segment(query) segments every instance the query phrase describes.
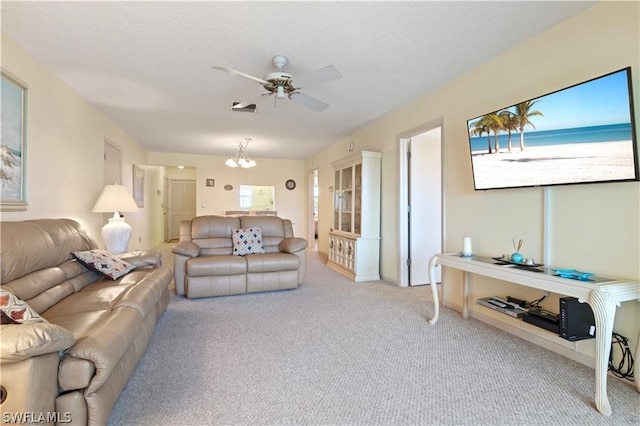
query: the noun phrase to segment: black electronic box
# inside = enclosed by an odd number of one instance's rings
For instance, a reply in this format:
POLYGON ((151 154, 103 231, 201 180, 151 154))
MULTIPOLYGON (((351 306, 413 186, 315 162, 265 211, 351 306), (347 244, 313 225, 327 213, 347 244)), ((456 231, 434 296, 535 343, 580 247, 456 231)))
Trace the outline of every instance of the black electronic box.
POLYGON ((586 303, 580 303, 578 299, 573 297, 565 297, 559 299, 560 310, 559 317, 559 336, 570 341, 576 341, 595 337, 595 322, 593 312, 590 306, 586 303))
POLYGON ((540 327, 557 334, 559 333, 559 316, 555 314, 539 309, 530 308, 528 312, 522 316, 523 321, 531 324, 540 327))

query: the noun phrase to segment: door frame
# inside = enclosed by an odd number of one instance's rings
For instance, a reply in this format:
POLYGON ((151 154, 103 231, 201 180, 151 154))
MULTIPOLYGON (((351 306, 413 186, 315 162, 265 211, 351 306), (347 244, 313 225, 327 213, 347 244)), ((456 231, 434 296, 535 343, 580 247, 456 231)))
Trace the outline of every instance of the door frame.
POLYGON ((106 185, 114 185, 112 184, 124 185, 123 180, 123 159, 122 148, 117 144, 108 139, 109 138, 104 138, 103 148, 105 165, 104 163, 104 182, 103 187, 106 185), (116 152, 115 165, 117 169, 116 173, 117 177, 116 182, 108 182, 109 179, 108 174, 108 168, 106 163, 107 159, 107 146, 111 148, 116 152))
POLYGON ((192 217, 195 217, 197 214, 197 179, 186 179, 180 178, 174 179, 168 178, 169 186, 169 200, 168 204, 169 226, 168 233, 169 231, 169 239, 175 238, 174 235, 180 236, 180 226, 178 222, 178 229, 174 229, 173 224, 172 217, 175 213, 174 210, 174 206, 172 202, 173 192, 173 183, 186 182, 193 183, 195 187, 196 191, 196 202, 194 206, 194 213, 192 217))
MULTIPOLYGON (((444 116, 411 129, 398 135, 398 166, 399 170, 398 189, 398 204, 397 208, 398 226, 398 256, 397 260, 399 267, 398 286, 405 287, 409 287, 409 266, 406 261, 409 257, 409 251, 408 247, 409 235, 408 222, 406 218, 409 194, 408 193, 409 169, 407 159, 408 143, 411 138, 417 135, 439 128, 441 129, 441 147, 440 160, 442 165, 444 162, 444 116)), ((441 247, 444 247, 445 233, 446 228, 444 178, 444 167, 441 167, 441 174, 440 178, 441 186, 441 247)))
POLYGON ((319 170, 317 167, 313 169, 308 171, 307 178, 307 184, 308 182, 307 191, 308 196, 307 199, 307 240, 313 243, 309 245, 317 248, 315 242, 314 203, 314 176, 317 172, 318 176, 318 182, 319 180, 319 170))

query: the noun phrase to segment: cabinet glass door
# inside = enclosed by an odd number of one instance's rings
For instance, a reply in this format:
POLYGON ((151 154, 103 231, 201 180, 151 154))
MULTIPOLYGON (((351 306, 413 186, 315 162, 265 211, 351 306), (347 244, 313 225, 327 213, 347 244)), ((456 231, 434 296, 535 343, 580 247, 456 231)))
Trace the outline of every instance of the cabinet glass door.
POLYGON ((361 216, 362 196, 361 198, 362 190, 362 164, 356 164, 354 171, 354 183, 353 206, 353 232, 357 234, 361 234, 361 216))
POLYGON ((341 208, 342 202, 341 196, 342 192, 341 187, 341 174, 340 170, 335 172, 334 193, 334 229, 340 229, 341 208))
POLYGON ((353 167, 348 167, 342 170, 342 200, 341 223, 340 230, 346 232, 352 232, 352 220, 353 198, 353 167))

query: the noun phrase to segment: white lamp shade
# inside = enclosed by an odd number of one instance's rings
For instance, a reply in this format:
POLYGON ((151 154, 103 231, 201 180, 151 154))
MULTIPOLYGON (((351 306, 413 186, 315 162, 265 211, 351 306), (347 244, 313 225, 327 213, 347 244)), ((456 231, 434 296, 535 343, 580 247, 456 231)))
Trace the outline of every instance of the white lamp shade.
POLYGON ((134 212, 138 210, 137 204, 130 193, 127 188, 121 185, 106 185, 93 208, 93 212, 134 212))

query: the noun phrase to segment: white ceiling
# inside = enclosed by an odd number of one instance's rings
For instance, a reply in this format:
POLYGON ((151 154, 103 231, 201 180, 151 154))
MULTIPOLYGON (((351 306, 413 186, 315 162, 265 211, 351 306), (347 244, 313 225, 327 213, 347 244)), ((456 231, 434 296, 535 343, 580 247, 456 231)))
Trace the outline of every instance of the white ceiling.
POLYGON ((168 1, 144 2, 1 2, 3 31, 151 151, 229 155, 245 137, 253 138, 248 151, 254 157, 303 159, 349 136, 380 116, 422 96, 471 69, 591 6, 594 2, 520 1, 475 2, 433 1, 403 2, 314 2, 304 1, 266 2, 168 1), (256 114, 230 111, 231 102, 251 99, 265 91, 258 83, 212 69, 212 65, 223 65, 261 78, 272 70, 271 57, 277 54, 288 56, 290 63, 286 70, 296 77, 333 63, 345 77, 306 89, 305 93, 331 105, 320 114, 289 100, 281 100, 274 109, 272 96, 260 102, 256 114))

